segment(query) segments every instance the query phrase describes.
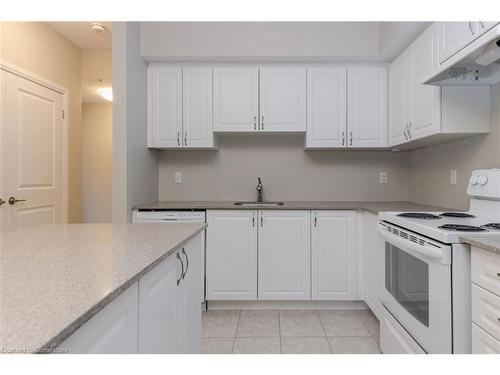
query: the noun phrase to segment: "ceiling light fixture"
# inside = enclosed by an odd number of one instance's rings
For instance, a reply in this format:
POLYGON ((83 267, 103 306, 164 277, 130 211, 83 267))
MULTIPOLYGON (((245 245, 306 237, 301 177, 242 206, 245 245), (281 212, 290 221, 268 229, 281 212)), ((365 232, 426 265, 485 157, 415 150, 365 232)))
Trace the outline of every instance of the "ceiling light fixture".
POLYGON ((107 31, 106 27, 98 23, 92 23, 91 25, 91 29, 96 33, 101 35, 105 33, 107 31))

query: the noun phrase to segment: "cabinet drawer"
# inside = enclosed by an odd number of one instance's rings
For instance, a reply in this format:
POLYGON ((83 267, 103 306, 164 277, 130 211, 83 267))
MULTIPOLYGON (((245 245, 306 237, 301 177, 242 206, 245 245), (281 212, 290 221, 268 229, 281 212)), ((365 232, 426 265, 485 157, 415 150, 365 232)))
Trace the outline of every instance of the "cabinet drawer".
POLYGON ((471 276, 472 282, 497 295, 500 296, 500 254, 472 247, 471 264, 471 276))
POLYGON ((500 342, 486 332, 475 324, 472 322, 472 354, 500 354, 500 342))
POLYGON ((500 340, 500 297, 497 296, 476 285, 472 284, 471 293, 472 291, 472 321, 496 338, 500 340))

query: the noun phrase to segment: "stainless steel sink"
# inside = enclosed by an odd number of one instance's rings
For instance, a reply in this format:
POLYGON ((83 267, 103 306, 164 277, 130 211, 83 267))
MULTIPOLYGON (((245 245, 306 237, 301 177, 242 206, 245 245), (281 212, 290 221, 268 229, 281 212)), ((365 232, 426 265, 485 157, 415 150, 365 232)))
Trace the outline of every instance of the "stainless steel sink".
POLYGON ((240 202, 235 202, 234 205, 245 207, 245 206, 260 207, 265 207, 282 206, 284 202, 270 201, 265 202, 251 201, 238 201, 240 202))

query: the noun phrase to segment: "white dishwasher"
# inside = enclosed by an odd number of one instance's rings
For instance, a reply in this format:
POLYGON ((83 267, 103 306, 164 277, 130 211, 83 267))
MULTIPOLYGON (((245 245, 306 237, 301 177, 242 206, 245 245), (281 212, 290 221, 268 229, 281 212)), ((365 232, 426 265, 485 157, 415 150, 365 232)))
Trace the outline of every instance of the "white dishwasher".
MULTIPOLYGON (((185 223, 193 222, 206 223, 206 211, 203 210, 199 211, 180 211, 172 210, 150 209, 139 209, 133 211, 133 223, 157 223, 180 222, 187 222, 185 223)), ((202 236, 202 249, 201 253, 202 259, 202 271, 201 280, 203 293, 201 299, 202 305, 205 306, 205 235, 202 236)))

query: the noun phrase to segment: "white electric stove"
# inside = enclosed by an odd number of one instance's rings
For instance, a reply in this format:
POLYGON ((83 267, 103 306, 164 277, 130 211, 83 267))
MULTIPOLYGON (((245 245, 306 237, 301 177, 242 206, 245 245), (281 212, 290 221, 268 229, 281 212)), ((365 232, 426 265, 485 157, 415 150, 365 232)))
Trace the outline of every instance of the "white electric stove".
POLYGON ((379 214, 379 233, 383 243, 384 260, 383 283, 380 296, 384 311, 384 318, 381 324, 381 349, 385 353, 471 353, 470 290, 470 247, 460 242, 460 237, 473 233, 476 236, 500 233, 500 169, 474 170, 467 186, 467 192, 470 197, 470 209, 466 212, 384 212, 379 214))

